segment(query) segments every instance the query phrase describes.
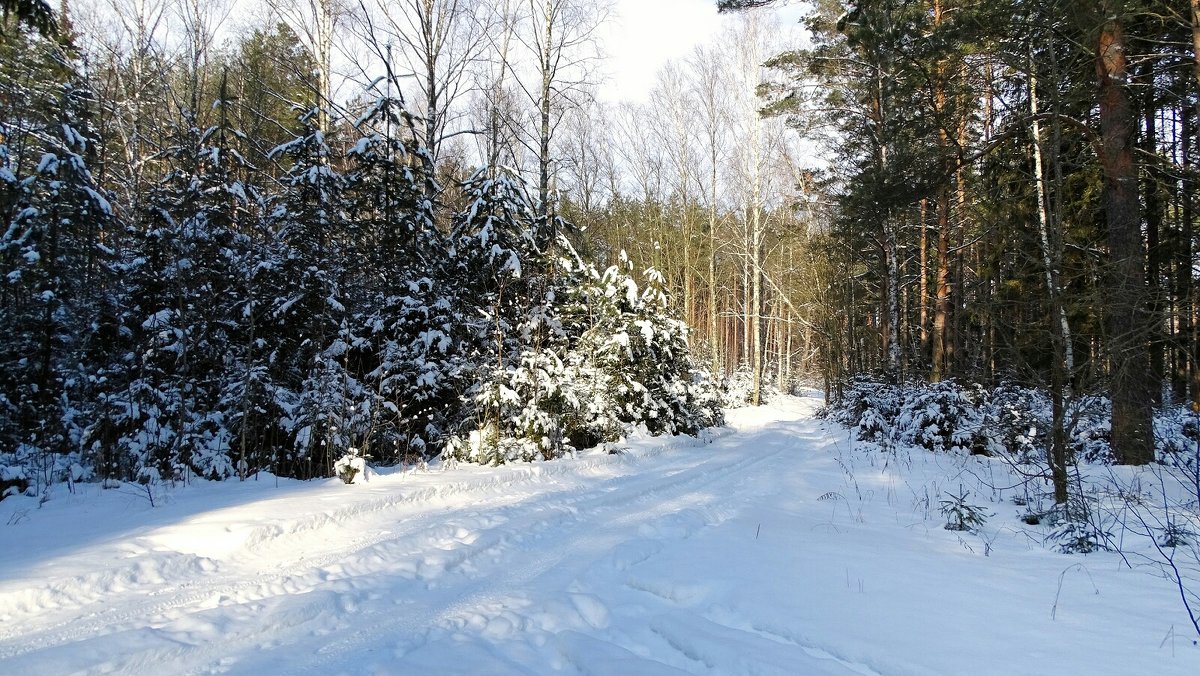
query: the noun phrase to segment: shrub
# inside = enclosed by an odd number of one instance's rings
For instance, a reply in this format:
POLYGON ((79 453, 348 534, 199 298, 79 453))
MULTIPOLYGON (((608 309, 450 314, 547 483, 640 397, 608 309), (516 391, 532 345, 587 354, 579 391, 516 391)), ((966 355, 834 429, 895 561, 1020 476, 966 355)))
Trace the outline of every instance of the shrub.
POLYGON ((956 382, 949 380, 922 386, 910 387, 897 417, 895 435, 897 441, 917 445, 932 451, 970 452, 984 449, 986 444, 981 431, 983 420, 978 403, 982 396, 982 389, 962 389, 956 382))
POLYGON ((944 527, 946 530, 968 532, 975 532, 985 524, 988 516, 982 507, 966 502, 970 492, 960 487, 958 494, 947 492, 947 498, 940 501, 940 511, 947 521, 944 527))
POLYGON ((988 395, 981 409, 983 419, 981 429, 986 452, 990 455, 1003 455, 1020 464, 1033 464, 1043 461, 1050 438, 1051 412, 1051 402, 1044 391, 1004 382, 988 395))
POLYGON ((868 375, 858 375, 843 387, 842 397, 821 411, 820 416, 853 429, 858 440, 879 443, 885 443, 891 436, 893 424, 899 411, 902 393, 900 388, 868 375))

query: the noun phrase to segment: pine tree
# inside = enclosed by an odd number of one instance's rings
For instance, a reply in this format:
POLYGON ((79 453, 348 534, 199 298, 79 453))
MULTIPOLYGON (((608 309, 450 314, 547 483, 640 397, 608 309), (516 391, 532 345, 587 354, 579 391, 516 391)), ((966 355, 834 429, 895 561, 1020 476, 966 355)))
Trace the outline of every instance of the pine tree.
POLYGON ((648 285, 642 293, 626 269, 611 267, 603 276, 581 258, 562 234, 571 228, 561 221, 551 228, 531 210, 522 187, 503 174, 492 180, 481 173, 463 186, 474 201, 456 220, 464 293, 482 320, 474 323, 473 389, 468 389, 463 434, 449 445, 452 456, 488 463, 549 458, 617 438, 639 425, 653 434, 695 433, 721 421, 715 389, 692 363, 685 323, 669 314, 662 276, 647 270, 648 285), (559 232, 553 246, 559 255, 548 255, 547 232, 559 232))

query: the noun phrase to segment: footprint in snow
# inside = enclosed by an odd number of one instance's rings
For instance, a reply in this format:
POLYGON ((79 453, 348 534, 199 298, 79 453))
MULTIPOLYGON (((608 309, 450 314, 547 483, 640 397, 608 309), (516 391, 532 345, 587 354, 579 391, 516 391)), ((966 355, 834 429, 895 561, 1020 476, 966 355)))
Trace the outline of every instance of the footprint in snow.
POLYGON ((686 539, 706 526, 708 521, 704 514, 694 509, 687 509, 682 511, 665 515, 654 522, 639 524, 638 533, 641 537, 664 539, 686 539))
POLYGON ((625 571, 646 561, 662 551, 663 545, 659 542, 646 539, 640 539, 620 543, 612 550, 612 566, 619 571, 625 571))

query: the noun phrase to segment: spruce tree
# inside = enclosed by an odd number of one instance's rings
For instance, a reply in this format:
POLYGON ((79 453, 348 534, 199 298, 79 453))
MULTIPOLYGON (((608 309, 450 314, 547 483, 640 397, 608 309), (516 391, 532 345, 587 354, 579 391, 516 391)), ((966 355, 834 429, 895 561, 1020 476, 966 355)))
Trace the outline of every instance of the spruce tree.
POLYGON ((488 463, 560 454, 564 437, 553 418, 537 414, 541 407, 552 403, 559 393, 553 382, 561 371, 561 360, 555 356, 553 345, 562 334, 552 306, 555 298, 550 259, 538 244, 539 221, 520 179, 502 170, 492 177, 480 170, 463 184, 462 191, 467 197, 467 207, 456 216, 453 231, 460 301, 468 319, 463 340, 471 346, 473 387, 465 393, 469 402, 464 421, 469 443, 455 447, 455 454, 488 463))
POLYGON ((353 332, 343 286, 347 224, 345 178, 332 164, 330 148, 318 124, 320 113, 316 107, 298 116, 304 131, 296 139, 273 150, 271 156, 290 159, 291 164, 282 178, 282 192, 274 197, 270 217, 273 239, 268 266, 271 283, 263 286, 262 291, 275 295, 269 299, 263 338, 272 347, 268 357, 280 408, 286 413, 280 423, 290 446, 282 458, 281 471, 305 477, 333 475, 333 463, 348 450, 365 423, 357 413, 365 394, 363 386, 346 368, 349 352, 358 341, 353 332))
POLYGON ((370 419, 362 440, 356 445, 378 462, 389 463, 427 458, 436 453, 458 408, 457 393, 461 387, 461 343, 454 338, 459 318, 454 311, 452 278, 448 273, 449 250, 447 240, 436 230, 434 198, 441 191, 427 169, 432 165, 425 150, 413 141, 414 119, 400 99, 384 95, 373 102, 355 124, 361 138, 349 152, 352 168, 347 178, 356 259, 362 263, 354 270, 353 295, 357 300, 354 324, 361 340, 350 353, 350 372, 360 375, 371 392, 370 419))
POLYGON ((126 272, 131 307, 126 322, 135 336, 134 351, 125 361, 126 377, 106 394, 107 428, 118 435, 116 444, 128 457, 114 459, 110 473, 119 478, 177 480, 196 474, 208 478, 224 478, 236 473, 230 454, 232 441, 223 398, 228 379, 247 358, 243 299, 247 297, 253 232, 261 198, 247 179, 253 171, 237 148, 244 136, 232 126, 228 97, 216 101, 216 124, 201 131, 187 115, 176 129, 177 144, 170 152, 173 169, 151 192, 139 229, 132 233, 135 255, 126 272))
POLYGON ((0 150, 0 188, 4 193, 6 223, 0 237, 0 283, 4 286, 0 299, 0 439, 4 449, 37 456, 44 481, 53 481, 63 454, 80 451, 90 409, 89 392, 95 368, 98 308, 111 290, 112 250, 102 244, 115 222, 111 204, 96 184, 88 165, 96 144, 89 127, 91 92, 71 75, 45 110, 47 126, 27 132, 43 150, 27 176, 15 175, 7 146, 0 150))

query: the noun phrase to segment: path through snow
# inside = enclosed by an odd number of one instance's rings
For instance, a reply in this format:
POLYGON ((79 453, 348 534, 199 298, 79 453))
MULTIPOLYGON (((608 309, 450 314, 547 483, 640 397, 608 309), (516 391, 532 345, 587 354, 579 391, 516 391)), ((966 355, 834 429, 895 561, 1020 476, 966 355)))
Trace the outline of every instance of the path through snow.
MULTIPOLYGON (((789 398, 764 409, 734 411, 730 426, 705 443, 684 439, 638 441, 626 452, 532 465, 379 475, 362 485, 286 482, 278 488, 232 482, 179 490, 154 509, 140 496, 113 493, 60 496, 39 509, 7 500, 0 510, 14 510, 0 562, 0 672, 15 674, 123 673, 648 674, 1200 673, 1200 660, 1170 586, 1140 570, 1121 570, 1114 555, 1071 558, 1047 552, 1024 531, 1000 526, 983 538, 944 531, 935 509, 940 491, 964 470, 954 460, 925 455, 901 468, 852 448, 846 437, 811 419, 817 400, 789 398)), ((1013 508, 996 502, 997 521, 1011 521, 1013 508)))

